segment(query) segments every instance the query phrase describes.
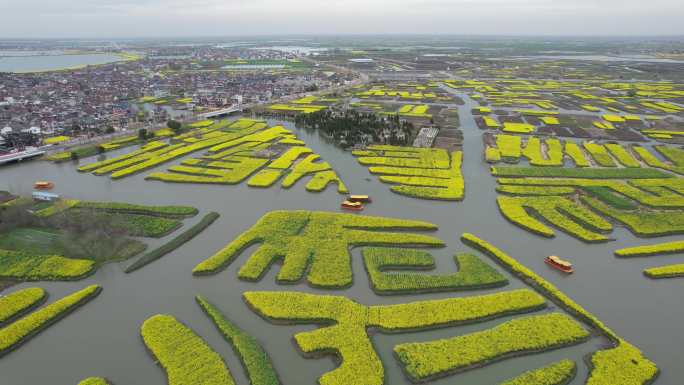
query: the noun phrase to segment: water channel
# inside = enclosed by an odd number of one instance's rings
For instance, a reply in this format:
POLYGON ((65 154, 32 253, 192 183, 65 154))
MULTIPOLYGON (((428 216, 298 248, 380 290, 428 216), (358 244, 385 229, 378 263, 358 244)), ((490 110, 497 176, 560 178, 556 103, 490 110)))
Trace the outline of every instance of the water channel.
MULTIPOLYGON (((275 284, 276 267, 257 283, 238 281, 237 270, 255 248, 248 249, 236 262, 220 274, 199 278, 191 276, 192 267, 224 246, 269 211, 303 209, 339 212, 340 196, 331 188, 320 194, 306 193, 301 182, 287 191, 277 186, 267 189, 250 189, 244 183, 238 186, 169 184, 144 180, 145 173, 118 180, 78 173, 72 163, 54 164, 37 161, 0 167, 0 189, 29 195, 34 181, 46 179, 56 182, 55 192, 69 198, 97 201, 115 201, 154 205, 183 204, 199 207, 201 215, 185 222, 189 227, 208 211, 218 211, 222 217, 195 239, 160 260, 133 274, 123 274, 124 265, 108 264, 91 277, 81 282, 24 284, 13 287, 8 292, 35 285, 49 290, 52 301, 95 282, 105 289, 99 297, 0 360, 1 384, 14 385, 48 383, 58 385, 74 385, 87 376, 104 376, 117 385, 165 385, 165 375, 144 348, 139 332, 141 324, 153 314, 171 314, 194 330, 224 357, 239 385, 248 383, 237 358, 213 325, 193 301, 199 293, 219 307, 233 321, 259 339, 269 353, 284 385, 315 385, 319 376, 335 367, 334 359, 305 359, 299 353, 291 338, 295 332, 313 329, 314 325, 284 326, 269 324, 246 307, 240 294, 256 290, 291 290, 346 296, 364 304, 385 304, 486 293, 525 286, 514 278, 506 288, 479 291, 406 296, 376 296, 370 288, 358 250, 353 251, 354 286, 345 290, 328 291, 309 288, 305 283, 284 287, 275 284)), ((452 256, 458 252, 474 252, 459 242, 460 234, 469 231, 498 246, 549 280, 654 360, 663 371, 656 384, 677 385, 684 376, 680 353, 684 342, 681 326, 684 314, 681 298, 682 280, 650 281, 641 274, 645 267, 664 264, 678 257, 662 257, 656 261, 615 259, 613 249, 645 243, 619 227, 613 234, 617 241, 589 246, 559 231, 553 240, 538 237, 508 223, 498 212, 494 179, 482 157, 481 133, 470 112, 475 104, 465 97, 466 104, 459 107, 464 135, 464 173, 467 195, 463 202, 438 202, 413 199, 393 194, 352 157, 316 133, 296 128, 298 136, 333 166, 354 193, 369 194, 375 199, 362 214, 424 220, 440 226, 435 234, 449 245, 433 252, 440 272, 454 272, 452 256), (542 260, 550 254, 565 256, 576 263, 576 274, 565 277, 547 267, 542 260)), ((582 384, 588 371, 581 358, 606 344, 603 338, 596 337, 583 344, 546 353, 511 359, 432 382, 438 385, 456 384, 491 385, 566 357, 578 362, 579 372, 573 384, 582 384)), ((374 344, 386 368, 386 384, 409 384, 391 353, 397 343, 450 337, 488 328, 510 319, 505 318, 473 325, 402 334, 371 333, 374 344)), ((159 171, 180 163, 180 159, 159 167, 159 171)))

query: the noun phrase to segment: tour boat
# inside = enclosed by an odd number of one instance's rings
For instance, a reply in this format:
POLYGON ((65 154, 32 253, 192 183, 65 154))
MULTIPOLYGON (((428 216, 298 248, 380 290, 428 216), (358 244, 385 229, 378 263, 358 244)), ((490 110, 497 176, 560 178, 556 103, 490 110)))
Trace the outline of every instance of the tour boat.
POLYGON ((35 189, 46 190, 52 189, 54 186, 55 185, 51 182, 47 181, 38 181, 34 183, 34 187, 35 189))
POLYGON ((353 202, 346 200, 341 204, 341 208, 348 210, 360 211, 363 210, 363 205, 359 202, 353 202))
POLYGON ((367 195, 351 195, 348 197, 348 201, 351 202, 368 203, 372 203, 372 202, 371 198, 367 195))
POLYGON ((548 265, 558 270, 568 274, 573 273, 573 265, 569 262, 562 259, 556 256, 550 256, 545 259, 545 261, 548 265))

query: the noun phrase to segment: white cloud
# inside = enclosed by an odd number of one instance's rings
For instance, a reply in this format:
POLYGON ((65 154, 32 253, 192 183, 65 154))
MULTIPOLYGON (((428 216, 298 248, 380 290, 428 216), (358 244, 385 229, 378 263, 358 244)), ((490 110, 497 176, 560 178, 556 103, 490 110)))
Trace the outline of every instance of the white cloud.
POLYGON ((0 0, 0 37, 37 37, 48 36, 79 37, 156 36, 225 35, 300 33, 327 34, 370 33, 434 33, 503 35, 514 34, 571 35, 604 34, 684 34, 684 9, 677 0, 652 0, 648 2, 636 0, 345 0, 330 2, 310 0, 15 0, 0 0))

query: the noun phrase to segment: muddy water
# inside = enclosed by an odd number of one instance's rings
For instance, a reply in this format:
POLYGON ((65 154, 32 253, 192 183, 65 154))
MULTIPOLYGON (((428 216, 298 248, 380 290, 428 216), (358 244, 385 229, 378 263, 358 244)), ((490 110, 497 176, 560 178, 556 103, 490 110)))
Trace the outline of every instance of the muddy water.
MULTIPOLYGON (((191 268, 255 223, 263 214, 276 209, 299 209, 336 211, 341 197, 332 189, 320 194, 308 194, 300 183, 288 191, 276 187, 264 190, 238 186, 203 186, 146 182, 141 174, 118 181, 77 172, 72 164, 54 165, 37 161, 0 168, 0 188, 28 195, 35 180, 48 179, 56 182, 55 192, 69 198, 149 204, 186 204, 198 207, 203 214, 211 210, 221 212, 221 218, 194 240, 140 271, 126 275, 119 264, 107 265, 89 279, 75 283, 40 283, 54 300, 94 282, 105 288, 97 299, 0 360, 1 383, 11 385, 40 384, 73 385, 87 376, 105 376, 118 385, 165 384, 165 375, 146 352, 139 335, 140 324, 150 316, 161 313, 172 314, 202 336, 216 350, 224 356, 239 385, 248 383, 235 355, 194 302, 194 295, 202 294, 247 331, 258 337, 270 354, 285 385, 314 385, 319 376, 335 367, 334 359, 303 359, 291 340, 294 332, 310 329, 314 326, 275 326, 264 321, 244 306, 241 293, 254 290, 291 290, 347 296, 365 304, 385 304, 476 293, 449 293, 395 297, 378 297, 371 291, 357 249, 353 254, 354 285, 347 290, 333 291, 314 290, 305 285, 283 286, 275 285, 275 271, 270 271, 259 284, 237 280, 237 270, 254 248, 248 250, 234 264, 216 276, 193 278, 191 268)), ((587 245, 561 233, 553 241, 537 237, 504 221, 495 205, 495 182, 482 159, 481 134, 470 115, 471 101, 459 108, 465 136, 464 172, 467 196, 464 202, 433 202, 406 198, 393 194, 347 152, 339 150, 315 133, 299 130, 298 135, 335 167, 353 192, 373 195, 374 201, 363 214, 431 221, 440 227, 435 235, 446 241, 449 247, 433 251, 440 272, 453 272, 452 254, 470 250, 459 242, 460 233, 471 232, 497 245, 540 273, 613 328, 619 334, 645 351, 664 371, 657 383, 676 385, 684 374, 679 353, 684 345, 684 334, 680 332, 684 311, 681 302, 682 281, 649 281, 640 274, 644 266, 661 264, 678 259, 672 256, 653 260, 616 260, 612 255, 613 249, 642 243, 624 230, 615 231, 617 241, 601 245, 587 245), (552 253, 570 258, 576 263, 577 273, 567 278, 547 268, 542 259, 552 253)), ((581 365, 575 384, 583 383, 587 371, 581 357, 605 344, 603 338, 594 338, 584 344, 547 353, 502 361, 490 366, 439 380, 435 384, 495 384, 518 374, 564 358, 572 358, 581 365)), ((408 384, 390 350, 398 343, 455 336, 497 325, 506 318, 480 324, 398 335, 373 334, 373 341, 385 365, 387 384, 408 384)), ((484 293, 524 286, 513 278, 507 288, 475 292, 484 293)))

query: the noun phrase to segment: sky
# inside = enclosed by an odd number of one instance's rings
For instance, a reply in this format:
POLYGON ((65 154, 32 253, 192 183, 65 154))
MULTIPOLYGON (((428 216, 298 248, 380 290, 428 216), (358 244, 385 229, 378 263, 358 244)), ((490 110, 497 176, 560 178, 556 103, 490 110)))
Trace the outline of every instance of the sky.
POLYGON ((393 0, 343 0, 335 1, 313 0, 0 0, 0 38, 89 38, 277 35, 396 34, 521 35, 684 35, 684 7, 680 0, 393 0))

